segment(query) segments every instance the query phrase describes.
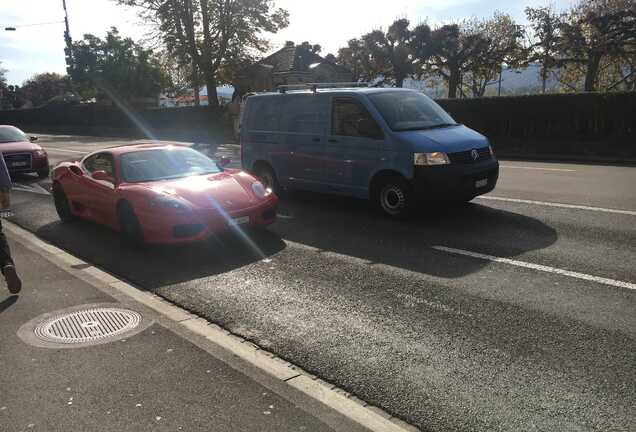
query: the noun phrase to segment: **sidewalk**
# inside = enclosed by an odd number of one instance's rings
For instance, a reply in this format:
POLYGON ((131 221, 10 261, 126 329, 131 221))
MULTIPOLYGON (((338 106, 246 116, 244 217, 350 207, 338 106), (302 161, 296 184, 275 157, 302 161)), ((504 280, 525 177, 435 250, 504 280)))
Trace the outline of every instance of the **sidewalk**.
POLYGON ((42 252, 43 246, 31 244, 5 228, 16 263, 24 282, 22 294, 12 297, 0 282, 0 431, 305 431, 362 430, 359 426, 306 396, 280 386, 262 373, 241 365, 229 367, 221 349, 199 340, 196 335, 188 335, 153 310, 129 298, 109 294, 105 283, 78 276, 87 265, 57 262, 42 252), (141 331, 99 345, 77 348, 45 348, 24 342, 24 325, 44 314, 82 305, 108 304, 137 312, 142 316, 141 331))

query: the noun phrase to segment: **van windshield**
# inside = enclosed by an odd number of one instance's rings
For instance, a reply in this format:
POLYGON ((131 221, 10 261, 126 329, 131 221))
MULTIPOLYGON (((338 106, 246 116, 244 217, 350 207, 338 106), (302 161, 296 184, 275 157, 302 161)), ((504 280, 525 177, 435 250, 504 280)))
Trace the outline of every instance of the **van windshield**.
POLYGON ((371 101, 392 130, 399 131, 429 129, 448 126, 452 126, 457 124, 451 116, 432 100, 423 94, 416 92, 393 91, 395 92, 383 92, 368 95, 371 101))

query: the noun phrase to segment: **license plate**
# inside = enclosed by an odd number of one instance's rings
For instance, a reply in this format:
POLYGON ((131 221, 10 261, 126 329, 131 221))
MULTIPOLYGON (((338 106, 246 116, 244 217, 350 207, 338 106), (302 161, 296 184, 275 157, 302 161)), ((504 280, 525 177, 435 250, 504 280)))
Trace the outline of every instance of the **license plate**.
POLYGON ((482 180, 477 180, 475 183, 475 187, 477 188, 481 188, 487 186, 488 184, 488 179, 480 179, 482 180))
POLYGON ((248 216, 243 216, 245 217, 234 218, 230 223, 230 224, 235 226, 240 225, 244 225, 249 223, 250 219, 250 217, 248 216))
POLYGON ((16 161, 18 162, 14 162, 10 163, 10 167, 20 167, 27 166, 28 164, 28 162, 24 161, 16 161))

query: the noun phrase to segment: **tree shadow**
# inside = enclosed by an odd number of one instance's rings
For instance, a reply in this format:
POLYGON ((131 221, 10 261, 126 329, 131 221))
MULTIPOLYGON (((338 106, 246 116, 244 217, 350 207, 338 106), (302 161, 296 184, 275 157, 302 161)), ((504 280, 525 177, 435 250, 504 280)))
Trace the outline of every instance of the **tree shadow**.
POLYGON ((0 302, 0 313, 2 313, 8 309, 16 303, 19 298, 19 296, 17 295, 13 295, 0 302))
POLYGON ((288 195, 281 207, 282 217, 274 228, 284 239, 311 246, 323 250, 361 258, 371 263, 385 264, 417 272, 448 278, 455 278, 472 273, 484 267, 489 262, 453 255, 432 249, 432 246, 444 246, 503 257, 515 257, 531 251, 548 247, 557 240, 557 231, 541 221, 527 216, 474 203, 455 205, 440 203, 431 203, 421 207, 408 220, 391 220, 381 215, 367 202, 334 196, 302 192, 295 192, 288 195))
POLYGON ((108 228, 82 221, 66 224, 57 221, 42 226, 36 230, 36 235, 45 240, 92 264, 145 289, 152 290, 165 285, 172 285, 228 272, 266 258, 279 252, 285 248, 285 243, 276 235, 269 231, 243 231, 239 233, 228 232, 215 236, 204 242, 186 245, 168 246, 158 246, 150 245, 137 249, 125 245, 118 234, 108 228))

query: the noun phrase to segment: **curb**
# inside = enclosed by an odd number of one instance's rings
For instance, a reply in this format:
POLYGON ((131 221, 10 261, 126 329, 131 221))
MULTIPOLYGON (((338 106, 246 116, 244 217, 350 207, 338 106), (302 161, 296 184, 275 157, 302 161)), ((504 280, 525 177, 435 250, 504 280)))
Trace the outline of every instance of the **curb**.
POLYGON ((153 310, 172 322, 209 341, 231 354, 250 364, 261 371, 324 405, 362 427, 374 432, 419 432, 417 428, 375 406, 370 405, 344 390, 326 382, 251 342, 232 334, 225 329, 200 317, 196 316, 155 294, 143 291, 115 277, 40 239, 32 233, 9 221, 3 220, 5 230, 13 235, 15 240, 24 245, 28 244, 36 248, 39 254, 67 272, 73 273, 79 271, 99 281, 120 294, 153 310))

